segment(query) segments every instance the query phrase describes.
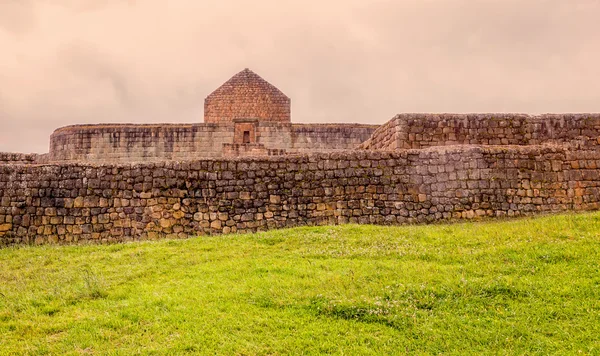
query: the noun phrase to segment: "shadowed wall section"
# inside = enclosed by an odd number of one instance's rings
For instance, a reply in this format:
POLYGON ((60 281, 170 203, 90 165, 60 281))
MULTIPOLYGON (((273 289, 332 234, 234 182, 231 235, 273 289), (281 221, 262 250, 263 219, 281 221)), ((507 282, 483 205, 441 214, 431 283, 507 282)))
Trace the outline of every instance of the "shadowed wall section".
POLYGON ((484 217, 515 216, 546 212, 598 209, 600 200, 600 152, 592 150, 572 150, 562 147, 523 147, 463 146, 387 152, 362 151, 294 156, 207 160, 99 166, 78 164, 44 165, 0 165, 0 244, 39 243, 110 242, 153 239, 164 237, 181 238, 194 235, 247 232, 294 226, 349 223, 398 224, 484 217))

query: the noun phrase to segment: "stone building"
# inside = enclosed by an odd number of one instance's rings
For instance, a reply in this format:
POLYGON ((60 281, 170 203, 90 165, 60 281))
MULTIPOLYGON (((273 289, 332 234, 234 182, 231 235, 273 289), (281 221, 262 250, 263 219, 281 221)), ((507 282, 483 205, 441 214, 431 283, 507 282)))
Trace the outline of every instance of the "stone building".
POLYGON ((53 162, 77 161, 92 162, 126 162, 172 160, 249 156, 273 156, 317 152, 332 152, 354 149, 371 137, 378 125, 350 124, 292 124, 291 119, 291 100, 284 93, 249 69, 245 69, 227 81, 207 97, 204 104, 205 113, 204 123, 192 124, 116 124, 78 125, 59 128, 52 135, 50 141, 50 151, 46 159, 53 162))

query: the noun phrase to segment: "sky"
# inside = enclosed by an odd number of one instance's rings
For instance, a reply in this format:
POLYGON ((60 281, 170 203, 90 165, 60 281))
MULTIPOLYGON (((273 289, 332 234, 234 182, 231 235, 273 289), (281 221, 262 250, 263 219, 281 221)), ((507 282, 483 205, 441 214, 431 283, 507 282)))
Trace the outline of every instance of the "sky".
POLYGON ((600 0, 225 0, 0 0, 0 151, 47 153, 50 134, 60 126, 88 123, 202 123, 204 98, 237 72, 249 67, 292 98, 292 121, 299 123, 384 123, 398 113, 415 112, 441 113, 504 112, 537 113, 600 112, 600 0))

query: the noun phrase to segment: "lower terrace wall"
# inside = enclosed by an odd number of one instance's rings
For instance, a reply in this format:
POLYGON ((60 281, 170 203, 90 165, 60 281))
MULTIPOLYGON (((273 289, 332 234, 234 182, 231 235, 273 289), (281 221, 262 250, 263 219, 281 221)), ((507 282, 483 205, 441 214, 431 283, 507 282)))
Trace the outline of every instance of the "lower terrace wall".
POLYGON ((404 149, 463 144, 480 145, 535 145, 551 143, 559 144, 566 143, 589 147, 598 146, 600 137, 600 114, 550 114, 534 116, 523 114, 401 114, 376 130, 372 137, 360 147, 372 150, 385 150, 404 149))
POLYGON ((600 202, 600 153, 596 151, 571 151, 562 147, 498 147, 459 146, 391 152, 360 151, 296 156, 209 160, 97 166, 77 164, 49 165, 0 165, 0 244, 43 243, 112 242, 252 231, 306 225, 354 223, 399 224, 482 217, 515 216, 546 212, 599 209, 600 202))

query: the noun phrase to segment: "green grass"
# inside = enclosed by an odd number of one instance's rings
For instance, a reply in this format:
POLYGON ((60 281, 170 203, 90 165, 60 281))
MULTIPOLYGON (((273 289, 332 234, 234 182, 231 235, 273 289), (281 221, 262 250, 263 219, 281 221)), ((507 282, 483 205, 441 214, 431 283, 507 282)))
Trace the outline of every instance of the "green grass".
POLYGON ((240 354, 434 354, 600 354, 600 212, 506 221, 427 226, 391 227, 355 226, 301 228, 256 234, 103 246, 29 247, 0 249, 0 354, 240 354))

